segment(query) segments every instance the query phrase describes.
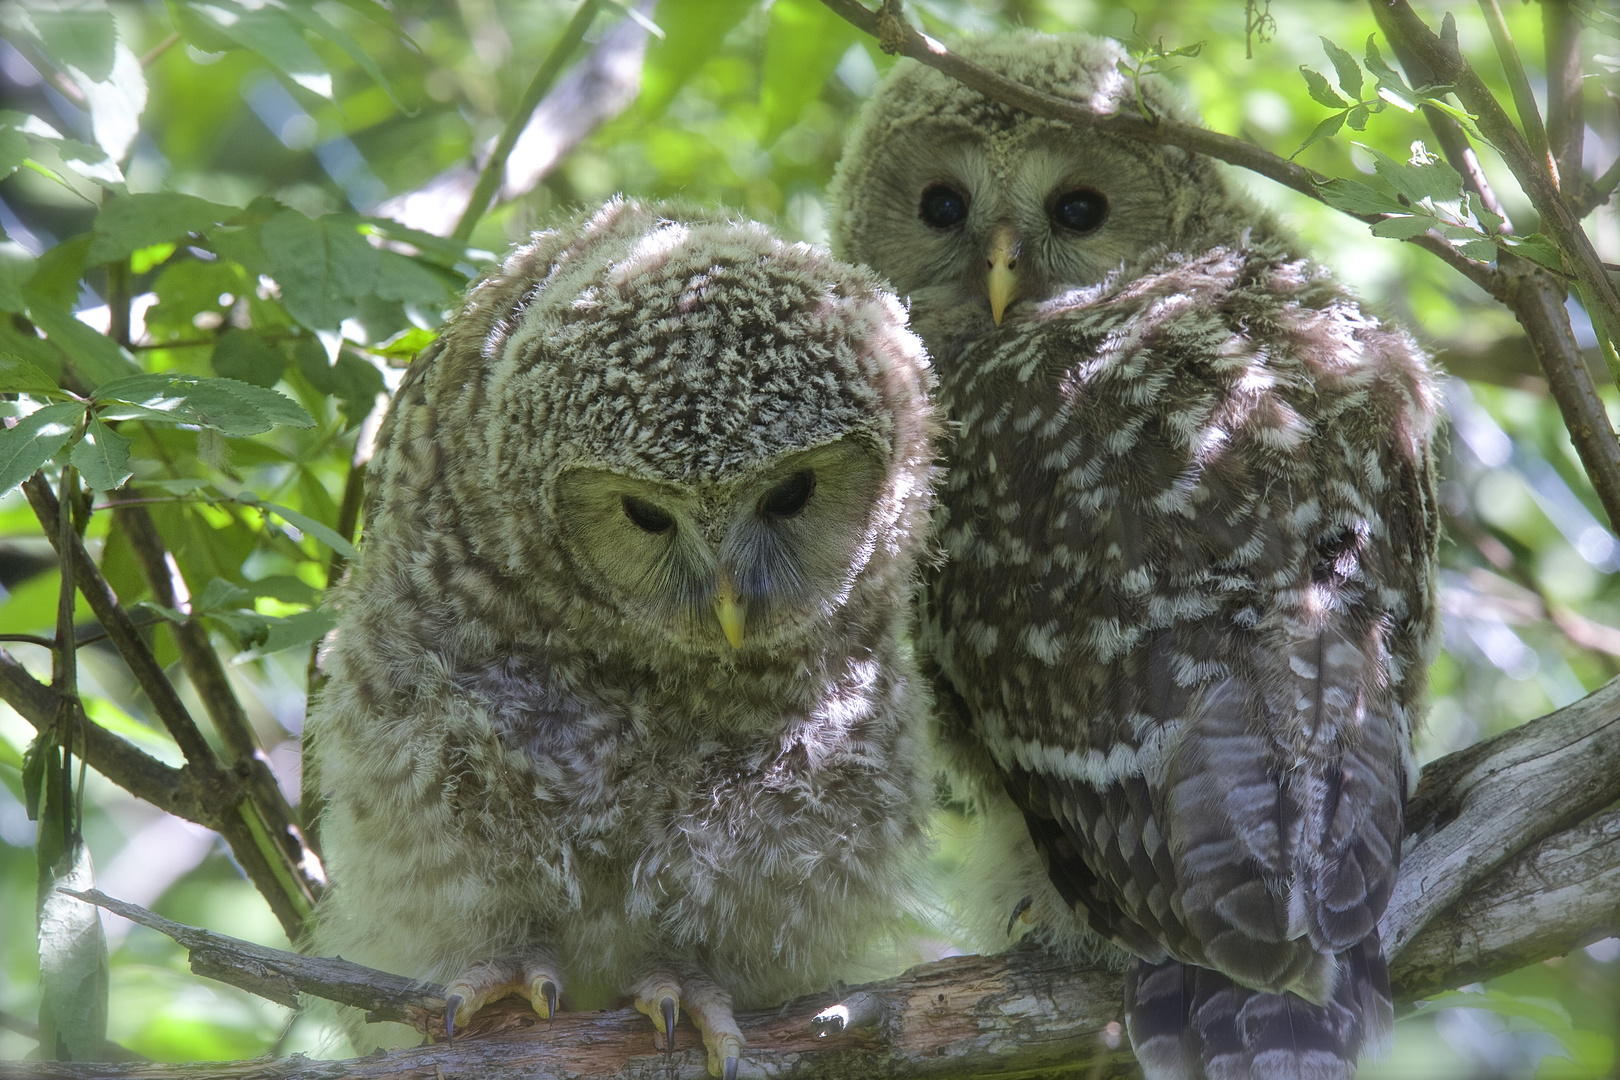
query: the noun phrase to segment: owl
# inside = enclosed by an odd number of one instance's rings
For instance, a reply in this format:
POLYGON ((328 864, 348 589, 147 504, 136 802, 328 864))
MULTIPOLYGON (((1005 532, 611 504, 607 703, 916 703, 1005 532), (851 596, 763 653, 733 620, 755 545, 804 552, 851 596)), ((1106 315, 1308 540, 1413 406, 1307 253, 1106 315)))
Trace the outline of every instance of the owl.
POLYGON ((822 987, 883 944, 908 909, 932 787, 926 735, 931 696, 910 647, 907 622, 931 503, 931 368, 897 301, 871 273, 834 261, 824 248, 781 243, 760 225, 618 199, 520 248, 475 288, 437 341, 409 369, 382 426, 368 477, 363 559, 340 592, 329 682, 308 729, 325 799, 323 842, 332 885, 315 912, 311 949, 447 985, 453 1026, 509 992, 529 999, 540 1016, 632 998, 664 1047, 682 1009, 701 1030, 714 1076, 734 1077, 742 1042, 732 1005, 769 1005, 822 987))
MULTIPOLYGON (((1015 913, 1046 946, 1084 962, 1127 955, 1125 1005, 1131 1043, 1149 1078, 1349 1077, 1359 1052, 1387 1043, 1393 1011, 1377 927, 1398 870, 1404 804, 1415 778, 1410 731, 1421 715, 1436 623, 1435 374, 1411 337, 1368 313, 1282 230, 1227 186, 1211 159, 1030 116, 992 101, 928 67, 901 60, 856 121, 832 186, 834 253, 882 273, 903 297, 939 373, 938 403, 953 432, 934 518, 945 560, 923 588, 920 650, 935 673, 941 758, 983 814, 988 843, 970 877, 1003 942, 1015 913)), ((1101 115, 1137 107, 1115 42, 1022 34, 965 44, 964 57, 1101 115)), ((1193 119, 1167 87, 1146 78, 1141 89, 1155 113, 1193 119)))

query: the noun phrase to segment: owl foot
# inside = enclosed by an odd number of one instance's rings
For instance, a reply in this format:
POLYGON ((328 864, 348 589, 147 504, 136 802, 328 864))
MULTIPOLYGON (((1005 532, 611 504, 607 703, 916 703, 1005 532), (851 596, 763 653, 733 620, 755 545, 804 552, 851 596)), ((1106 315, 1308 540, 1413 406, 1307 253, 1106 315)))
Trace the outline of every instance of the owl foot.
POLYGON ((671 1035, 680 1009, 684 1008, 701 1033, 708 1052, 708 1065, 711 1075, 726 1080, 736 1080, 743 1038, 732 1013, 729 995, 720 987, 701 977, 691 977, 678 981, 666 971, 654 971, 638 982, 632 990, 635 1008, 649 1017, 655 1025, 655 1047, 667 1050, 672 1048, 671 1035))
POLYGON ((493 961, 477 964, 464 972, 447 986, 445 1021, 447 1040, 452 1039, 456 1024, 464 1025, 488 1003, 513 993, 530 1001, 541 1018, 550 1022, 556 1015, 562 982, 550 961, 537 957, 529 957, 519 962, 493 961))

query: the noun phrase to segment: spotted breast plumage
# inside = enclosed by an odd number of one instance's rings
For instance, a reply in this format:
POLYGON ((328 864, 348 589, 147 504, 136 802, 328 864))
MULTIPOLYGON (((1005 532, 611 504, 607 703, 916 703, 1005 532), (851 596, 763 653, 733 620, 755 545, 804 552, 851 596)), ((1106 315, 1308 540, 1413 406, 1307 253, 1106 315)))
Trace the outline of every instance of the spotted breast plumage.
MULTIPOLYGON (((1019 909, 1044 944, 1081 960, 1108 958, 1108 942, 1127 952, 1126 1013, 1132 1044, 1149 1078, 1349 1077, 1359 1053, 1387 1042, 1393 1012, 1377 926, 1398 870, 1404 801, 1415 778, 1410 732, 1421 715, 1435 634, 1434 567, 1438 528, 1431 445, 1438 403, 1430 365, 1408 334, 1373 317, 1201 157, 1022 115, 919 65, 900 64, 861 116, 835 180, 834 250, 883 272, 903 295, 940 371, 939 401, 954 429, 935 522, 946 558, 923 590, 923 647, 938 671, 940 743, 992 836, 976 875, 981 921, 1001 927, 1019 909)), ((966 57, 1100 114, 1136 106, 1113 42, 1019 35, 965 44, 966 57)), ((1189 116, 1166 86, 1145 79, 1145 100, 1163 114, 1189 116)))
POLYGON ((327 805, 321 822, 332 887, 317 910, 312 948, 447 986, 456 1023, 509 991, 529 998, 541 1016, 633 998, 663 1041, 683 1009, 702 1029, 714 1075, 735 1076, 742 1044, 732 1004, 767 1005, 823 988, 894 932, 907 912, 930 791, 922 731, 930 699, 903 631, 930 510, 932 374, 896 300, 871 275, 755 226, 689 210, 617 200, 521 247, 477 287, 395 394, 369 475, 362 561, 341 591, 330 681, 310 722, 309 743, 327 805))

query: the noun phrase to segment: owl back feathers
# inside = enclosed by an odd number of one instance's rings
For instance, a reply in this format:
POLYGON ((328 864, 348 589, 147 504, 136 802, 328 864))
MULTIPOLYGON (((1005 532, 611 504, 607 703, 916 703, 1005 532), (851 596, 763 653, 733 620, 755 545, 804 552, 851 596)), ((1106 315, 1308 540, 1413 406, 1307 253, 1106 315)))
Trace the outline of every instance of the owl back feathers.
POLYGON ((942 399, 960 425, 936 520, 949 559, 930 583, 925 637, 1025 817, 1055 885, 1099 933, 1132 952, 1130 1026, 1152 1077, 1249 1077, 1222 1064, 1243 1051, 1256 1076, 1347 1076, 1359 1050, 1388 1036, 1388 987, 1375 929, 1397 873, 1403 804, 1413 776, 1409 725, 1420 710, 1434 635, 1432 568, 1438 528, 1430 457, 1436 398, 1426 359, 1406 335, 1368 316, 1324 273, 1272 246, 1172 256, 1139 278, 1065 292, 942 364, 942 399), (1329 1055, 1339 1072, 1302 1064, 1271 1039, 1290 1022, 1302 1049, 1329 1055), (1154 1071, 1184 1051, 1203 1066, 1154 1071), (1267 1071, 1267 1052, 1295 1064, 1267 1071))

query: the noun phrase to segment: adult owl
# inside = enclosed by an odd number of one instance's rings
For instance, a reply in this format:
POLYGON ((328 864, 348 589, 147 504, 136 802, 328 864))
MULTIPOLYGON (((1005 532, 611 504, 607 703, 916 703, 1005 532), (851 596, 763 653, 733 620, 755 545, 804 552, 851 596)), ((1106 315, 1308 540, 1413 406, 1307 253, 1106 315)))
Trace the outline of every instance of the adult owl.
MULTIPOLYGON (((1435 628, 1434 374, 1410 336, 1370 315, 1201 156, 1036 118, 996 103, 928 67, 901 60, 856 122, 834 183, 834 252, 883 273, 903 297, 940 373, 939 403, 954 428, 935 523, 946 558, 924 589, 923 650, 935 664, 945 757, 982 805, 991 864, 972 874, 1003 929, 1018 910, 1050 947, 1093 960, 1109 941, 1127 952, 1126 1013, 1134 1050, 1150 1078, 1349 1077, 1359 1051, 1386 1042, 1393 1012, 1377 926, 1398 869, 1404 803, 1415 777, 1410 730, 1421 714, 1435 628)), ((1138 107, 1115 42, 1021 34, 964 45, 964 57, 1100 115, 1138 107)), ((1169 88, 1144 78, 1144 98, 1156 113, 1190 118, 1169 88)))
POLYGON ((363 559, 339 595, 340 619, 310 737, 325 797, 322 840, 333 886, 316 911, 313 949, 448 986, 454 1023, 510 991, 528 998, 540 1016, 632 998, 664 1046, 682 1008, 702 1030, 713 1074, 734 1077, 742 1041, 731 1004, 767 1005, 822 988, 896 926, 905 909, 931 784, 924 758, 929 697, 904 631, 931 502, 931 370, 900 306, 871 273, 834 261, 824 248, 783 244, 761 226, 620 199, 520 248, 479 285, 397 390, 369 470, 363 559))

